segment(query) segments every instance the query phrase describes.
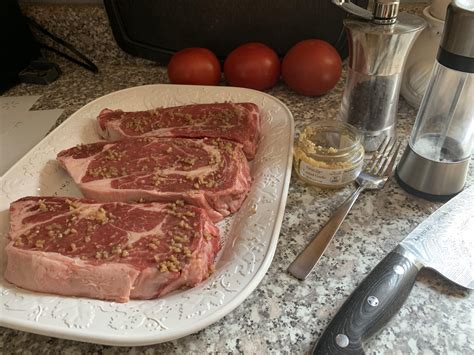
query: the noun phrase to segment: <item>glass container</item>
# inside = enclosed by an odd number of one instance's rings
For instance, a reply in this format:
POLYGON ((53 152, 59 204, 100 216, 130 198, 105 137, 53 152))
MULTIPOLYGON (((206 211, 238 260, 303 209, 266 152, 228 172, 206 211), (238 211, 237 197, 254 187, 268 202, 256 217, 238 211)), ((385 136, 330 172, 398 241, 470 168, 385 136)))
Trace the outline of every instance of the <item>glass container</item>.
POLYGON ((364 157, 364 149, 362 143, 362 136, 356 128, 346 123, 337 121, 322 121, 308 125, 303 131, 294 145, 294 167, 297 174, 303 181, 316 186, 324 188, 340 188, 350 183, 356 179, 362 168, 364 157))
POLYGON ((375 151, 386 138, 395 136, 397 106, 403 70, 407 55, 415 39, 425 26, 425 20, 415 15, 404 13, 398 14, 399 0, 375 0, 373 12, 360 8, 347 0, 333 0, 334 3, 353 15, 344 20, 344 25, 347 33, 349 46, 348 75, 340 111, 340 119, 358 128, 364 136, 364 147, 367 152, 375 151))
POLYGON ((408 146, 397 168, 397 175, 401 185, 409 191, 427 198, 443 200, 452 196, 462 190, 465 182, 474 141, 474 49, 472 38, 474 31, 474 2, 455 1, 448 6, 447 17, 443 37, 429 83, 416 118, 408 146))
POLYGON ((437 62, 432 73, 432 77, 427 89, 427 93, 418 113, 409 143, 413 149, 424 158, 440 162, 459 162, 470 158, 473 143, 472 136, 474 132, 474 73, 467 73, 450 69, 437 62))

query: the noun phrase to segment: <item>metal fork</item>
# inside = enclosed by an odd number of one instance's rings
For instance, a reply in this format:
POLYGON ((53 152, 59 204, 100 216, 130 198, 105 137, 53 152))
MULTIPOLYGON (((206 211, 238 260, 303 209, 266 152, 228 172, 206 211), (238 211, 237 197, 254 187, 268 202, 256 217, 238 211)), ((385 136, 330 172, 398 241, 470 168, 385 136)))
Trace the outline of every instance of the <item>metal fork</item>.
POLYGON ((362 191, 372 189, 381 189, 389 178, 393 170, 400 146, 395 140, 386 138, 381 144, 364 169, 356 179, 358 186, 357 190, 336 210, 325 225, 307 246, 289 266, 288 271, 298 279, 303 280, 309 275, 329 244, 355 202, 362 191))

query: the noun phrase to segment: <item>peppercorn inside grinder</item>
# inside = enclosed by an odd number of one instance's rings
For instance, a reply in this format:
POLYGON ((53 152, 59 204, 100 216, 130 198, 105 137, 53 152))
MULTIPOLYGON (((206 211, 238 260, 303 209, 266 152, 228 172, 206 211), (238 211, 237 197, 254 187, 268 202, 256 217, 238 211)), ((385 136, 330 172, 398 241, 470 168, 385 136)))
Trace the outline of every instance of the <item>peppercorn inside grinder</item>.
POLYGON ((400 185, 410 192, 430 200, 446 200, 462 190, 467 176, 472 149, 474 145, 474 39, 474 2, 465 0, 454 0, 448 7, 443 34, 436 61, 414 125, 408 145, 397 167, 396 175, 400 185))
POLYGON ((347 33, 349 45, 348 75, 339 115, 340 119, 358 128, 364 136, 364 147, 366 152, 371 152, 376 150, 386 137, 394 137, 396 133, 396 114, 403 69, 407 55, 412 45, 425 26, 425 21, 421 18, 414 15, 403 13, 398 14, 399 0, 375 0, 373 13, 356 5, 347 0, 331 0, 337 5, 352 15, 344 20, 344 26, 347 33))

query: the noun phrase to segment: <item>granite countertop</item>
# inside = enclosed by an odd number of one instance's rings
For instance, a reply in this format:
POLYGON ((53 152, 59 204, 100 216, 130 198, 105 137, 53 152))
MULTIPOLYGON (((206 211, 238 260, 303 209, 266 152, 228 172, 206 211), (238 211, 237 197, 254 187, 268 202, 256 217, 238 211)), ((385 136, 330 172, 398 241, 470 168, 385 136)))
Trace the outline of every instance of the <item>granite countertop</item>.
MULTIPOLYGON (((339 307, 369 271, 419 223, 439 207, 441 203, 429 202, 408 194, 391 178, 382 191, 369 191, 362 194, 313 273, 302 283, 286 273, 288 265, 327 220, 334 209, 355 189, 354 185, 338 190, 323 190, 303 184, 294 174, 291 180, 287 204, 276 253, 268 272, 258 287, 239 307, 219 321, 195 334, 166 343, 136 348, 118 348, 47 337, 0 327, 0 348, 3 353, 63 353, 68 354, 91 353, 122 354, 147 353, 243 353, 252 354, 275 353, 306 353, 318 338, 339 307)), ((474 297, 472 293, 451 283, 432 271, 422 270, 410 295, 402 308, 386 327, 364 346, 368 354, 466 354, 474 352, 474 297)), ((63 75, 49 86, 19 85, 7 91, 4 95, 43 95, 32 109, 46 109, 61 108, 65 110, 58 123, 90 101, 111 92, 133 86, 168 82, 165 69, 151 62, 130 59, 122 53, 120 60, 99 62, 100 73, 92 74, 72 64, 59 60, 63 75)), ((284 102, 293 113, 297 133, 307 124, 316 120, 335 118, 340 104, 345 78, 345 74, 335 89, 323 97, 313 98, 297 95, 280 83, 267 92, 284 102)), ((414 123, 416 111, 401 98, 399 105, 397 131, 404 143, 414 123)), ((472 163, 467 184, 474 183, 474 168, 472 163)), ((95 15, 103 16, 103 10, 95 15)), ((95 6, 90 11, 98 11, 95 6)))

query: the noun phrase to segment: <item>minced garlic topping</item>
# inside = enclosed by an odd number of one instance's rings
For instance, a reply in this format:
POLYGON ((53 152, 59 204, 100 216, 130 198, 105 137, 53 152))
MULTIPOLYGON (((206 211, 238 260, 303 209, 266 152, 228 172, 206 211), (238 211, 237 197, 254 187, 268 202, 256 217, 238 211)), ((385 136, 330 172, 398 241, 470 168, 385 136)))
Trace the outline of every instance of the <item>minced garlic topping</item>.
POLYGON ((331 169, 344 169, 352 167, 354 164, 349 161, 344 161, 330 160, 326 161, 320 160, 316 160, 308 156, 299 148, 295 148, 294 155, 297 160, 303 160, 310 165, 316 168, 331 169))
POLYGON ((295 169, 298 176, 307 182, 322 187, 328 188, 341 187, 354 180, 360 171, 363 161, 364 151, 357 134, 352 127, 345 123, 331 122, 327 121, 307 126, 301 134, 294 147, 295 169))

